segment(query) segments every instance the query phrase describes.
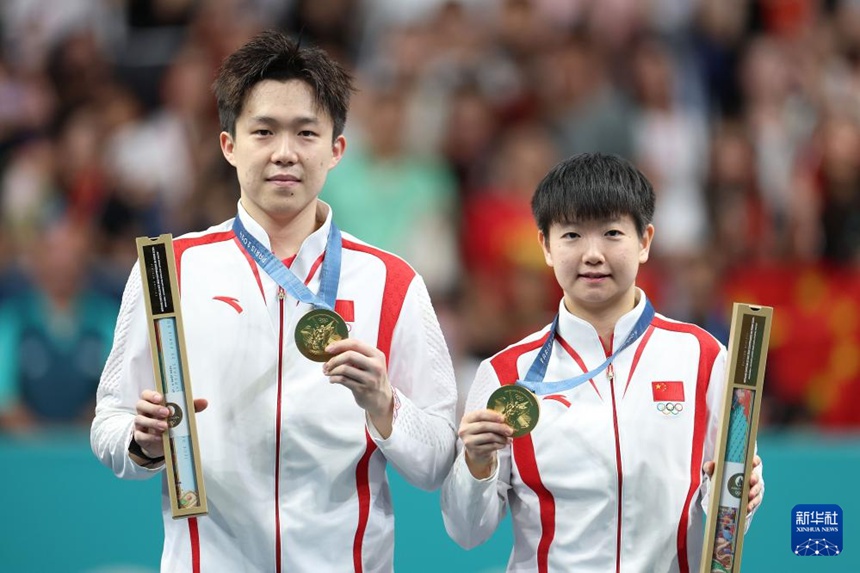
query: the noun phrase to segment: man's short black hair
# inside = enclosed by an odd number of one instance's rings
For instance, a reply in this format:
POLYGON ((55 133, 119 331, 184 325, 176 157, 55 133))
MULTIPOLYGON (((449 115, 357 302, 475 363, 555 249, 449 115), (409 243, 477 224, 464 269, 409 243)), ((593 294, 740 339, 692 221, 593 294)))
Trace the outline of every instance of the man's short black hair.
POLYGON ((646 228, 652 221, 655 207, 655 195, 652 185, 644 175, 628 161, 618 156, 599 153, 583 153, 571 157, 559 163, 551 169, 538 185, 532 199, 532 211, 538 227, 546 237, 552 223, 569 224, 587 221, 609 219, 629 215, 634 219, 639 237, 643 236, 646 228))
POLYGON ((235 136, 235 126, 248 92, 257 83, 268 79, 283 81, 295 79, 303 81, 309 85, 315 95, 317 105, 331 117, 333 124, 333 138, 343 134, 351 94, 354 90, 352 76, 323 50, 310 46, 304 47, 281 32, 270 30, 257 35, 225 59, 220 68, 213 87, 217 100, 221 129, 235 136))

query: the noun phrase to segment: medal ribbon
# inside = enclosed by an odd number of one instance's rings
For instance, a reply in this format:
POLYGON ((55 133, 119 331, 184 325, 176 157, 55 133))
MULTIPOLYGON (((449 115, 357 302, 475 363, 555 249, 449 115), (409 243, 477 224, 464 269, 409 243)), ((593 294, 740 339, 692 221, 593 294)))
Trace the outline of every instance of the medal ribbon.
POLYGON ((610 365, 617 355, 642 336, 650 325, 655 313, 654 309, 650 301, 646 298, 645 308, 621 346, 599 366, 592 370, 575 377, 557 381, 543 382, 544 378, 558 328, 558 313, 554 319, 548 337, 523 380, 518 380, 514 383, 524 387, 539 395, 544 395, 569 390, 591 379, 600 373, 610 365))
POLYGON ((274 281, 292 296, 303 303, 311 304, 316 308, 334 309, 340 275, 342 242, 341 233, 332 220, 327 239, 325 254, 321 269, 319 294, 315 294, 269 249, 248 232, 237 214, 233 223, 233 230, 245 250, 265 271, 274 281))

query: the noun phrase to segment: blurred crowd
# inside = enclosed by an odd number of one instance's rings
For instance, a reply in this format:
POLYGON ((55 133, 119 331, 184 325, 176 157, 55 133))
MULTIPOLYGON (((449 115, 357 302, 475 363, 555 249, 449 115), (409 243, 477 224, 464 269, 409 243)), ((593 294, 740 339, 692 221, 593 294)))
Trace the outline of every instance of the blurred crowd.
POLYGON ((276 27, 326 49, 352 70, 359 86, 347 124, 348 150, 322 191, 343 230, 405 257, 426 278, 463 384, 469 384, 476 362, 551 321, 561 293, 543 259, 528 202, 539 179, 561 158, 587 150, 614 153, 630 159, 650 177, 658 194, 655 245, 639 280, 661 313, 699 324, 727 343, 732 300, 775 306, 763 424, 860 429, 860 415, 851 405, 860 393, 860 0, 62 0, 4 0, 0 5, 0 429, 17 430, 90 421, 99 374, 111 343, 120 294, 136 256, 134 237, 199 230, 234 216, 238 194, 237 179, 218 148, 219 127, 211 83, 220 60, 259 30, 276 27))

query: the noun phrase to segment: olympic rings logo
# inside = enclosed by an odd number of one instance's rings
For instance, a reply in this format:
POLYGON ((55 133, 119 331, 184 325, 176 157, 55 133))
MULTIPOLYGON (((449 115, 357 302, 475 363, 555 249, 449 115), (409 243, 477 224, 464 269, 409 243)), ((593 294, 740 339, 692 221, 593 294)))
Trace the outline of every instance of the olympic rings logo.
POLYGON ((664 403, 662 402, 657 404, 657 410, 666 415, 677 415, 684 410, 684 404, 679 402, 678 403, 668 402, 664 403))

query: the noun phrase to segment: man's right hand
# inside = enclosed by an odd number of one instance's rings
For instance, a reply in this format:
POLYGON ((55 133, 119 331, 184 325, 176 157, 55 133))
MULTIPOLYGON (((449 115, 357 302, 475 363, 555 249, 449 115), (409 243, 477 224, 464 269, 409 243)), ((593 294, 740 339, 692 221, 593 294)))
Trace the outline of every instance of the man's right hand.
POLYGON ((484 409, 467 413, 462 419, 458 433, 464 444, 465 460, 472 475, 477 479, 486 479, 492 475, 497 457, 497 452, 512 442, 513 429, 505 423, 504 415, 489 409, 484 409))
MULTIPOLYGON (((141 395, 136 405, 136 413, 134 424, 134 439, 140 446, 144 454, 151 458, 164 457, 163 434, 168 428, 169 409, 165 406, 163 396, 154 390, 144 390, 141 395)), ((202 412, 208 405, 208 401, 204 399, 194 399, 195 412, 202 412)), ((136 455, 130 454, 138 465, 146 465, 146 459, 137 459, 136 455)))

